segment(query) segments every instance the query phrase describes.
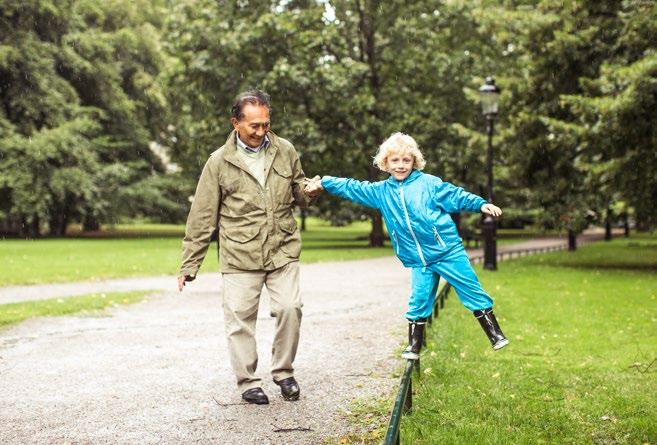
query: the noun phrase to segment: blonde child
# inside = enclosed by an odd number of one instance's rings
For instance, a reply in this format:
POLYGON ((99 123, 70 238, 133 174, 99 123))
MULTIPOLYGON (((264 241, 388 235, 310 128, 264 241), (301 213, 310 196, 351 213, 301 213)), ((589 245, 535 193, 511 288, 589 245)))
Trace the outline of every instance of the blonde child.
POLYGON ((493 301, 483 289, 470 263, 450 213, 463 211, 480 212, 495 216, 501 215, 501 209, 480 197, 435 176, 421 172, 426 162, 416 142, 411 136, 401 133, 393 133, 379 148, 374 159, 374 165, 391 175, 387 180, 372 183, 353 179, 326 176, 308 183, 306 193, 315 194, 323 190, 340 197, 380 211, 387 227, 396 254, 405 267, 412 268, 412 291, 405 316, 409 323, 409 344, 402 356, 409 359, 417 359, 421 348, 425 324, 432 311, 438 280, 442 277, 454 288, 463 305, 473 312, 489 339, 494 350, 498 350, 508 344, 508 339, 504 336, 492 311, 493 301))

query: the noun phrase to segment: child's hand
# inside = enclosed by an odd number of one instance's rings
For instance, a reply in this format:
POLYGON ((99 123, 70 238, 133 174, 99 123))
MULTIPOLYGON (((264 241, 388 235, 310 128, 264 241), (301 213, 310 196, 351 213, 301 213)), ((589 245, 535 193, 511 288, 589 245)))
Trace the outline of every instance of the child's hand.
POLYGON ((315 178, 309 179, 306 178, 305 182, 304 193, 310 197, 314 197, 320 194, 323 190, 321 183, 321 178, 318 176, 313 177, 315 178))
POLYGON ((482 205, 480 211, 485 214, 492 215, 490 216, 496 217, 500 216, 502 214, 502 210, 498 207, 493 204, 489 203, 482 205))

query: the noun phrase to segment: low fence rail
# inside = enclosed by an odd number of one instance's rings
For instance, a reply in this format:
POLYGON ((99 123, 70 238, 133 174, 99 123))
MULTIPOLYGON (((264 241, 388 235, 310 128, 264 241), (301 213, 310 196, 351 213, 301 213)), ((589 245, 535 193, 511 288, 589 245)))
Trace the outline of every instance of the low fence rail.
MULTIPOLYGON (((401 378, 400 386, 391 415, 384 440, 383 445, 400 445, 400 426, 402 415, 409 413, 412 409, 412 375, 414 369, 419 377, 420 373, 420 359, 415 360, 407 360, 404 371, 401 378)), ((499 261, 540 253, 545 253, 563 250, 568 248, 567 242, 563 244, 521 249, 511 249, 498 252, 497 257, 499 261)), ((429 318, 427 327, 431 326, 433 319, 437 317, 444 307, 444 303, 452 286, 441 278, 433 308, 432 314, 429 318)), ((471 257, 470 260, 473 264, 481 263, 484 259, 484 254, 471 257)))
MULTIPOLYGON (((545 253, 564 250, 567 250, 569 244, 565 243, 564 244, 520 249, 514 249, 504 250, 497 253, 497 258, 500 262, 505 259, 510 259, 540 253, 545 253)), ((474 264, 482 263, 484 260, 483 252, 482 254, 470 257, 470 261, 474 264)))
MULTIPOLYGON (((420 370, 420 359, 415 360, 407 360, 404 372, 401 379, 400 387, 390 419, 386 435, 384 441, 384 445, 399 445, 400 441, 399 437, 401 417, 412 410, 412 374, 413 368, 419 376, 420 370)), ((452 286, 441 278, 433 308, 432 314, 427 321, 428 327, 432 325, 433 319, 437 317, 444 307, 444 303, 452 286)))

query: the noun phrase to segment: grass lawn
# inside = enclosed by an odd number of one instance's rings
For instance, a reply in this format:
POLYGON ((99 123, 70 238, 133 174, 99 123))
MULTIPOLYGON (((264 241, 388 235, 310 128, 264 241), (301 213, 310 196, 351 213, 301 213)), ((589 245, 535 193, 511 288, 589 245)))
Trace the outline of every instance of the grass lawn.
MULTIPOLYGON (((23 240, 7 239, 0 241, 0 262, 3 266, 4 278, 2 285, 13 285, 64 282, 124 277, 175 274, 180 266, 181 244, 185 226, 142 224, 138 225, 120 225, 111 227, 103 233, 82 237, 53 239, 23 240)), ((301 262, 334 261, 379 257, 393 254, 391 247, 369 248, 367 239, 370 229, 370 222, 357 222, 345 227, 332 227, 328 223, 315 218, 308 218, 307 231, 302 234, 303 242, 301 262)), ((212 243, 200 272, 218 271, 218 264, 216 243, 212 243)))
POLYGON ((414 413, 403 418, 401 442, 407 444, 581 444, 657 444, 657 238, 622 239, 585 246, 574 253, 562 252, 524 258, 502 263, 497 273, 478 270, 479 278, 496 299, 496 314, 512 344, 500 351, 493 353, 478 324, 451 293, 444 313, 437 319, 429 333, 429 348, 421 358, 422 376, 415 384, 414 413))
POLYGON ((84 311, 94 313, 111 306, 115 306, 121 304, 132 304, 140 301, 147 295, 154 291, 133 291, 131 292, 103 293, 52 299, 14 303, 0 305, 0 328, 19 322, 32 317, 43 316, 57 316, 68 315, 84 311))
MULTIPOLYGON (((180 264, 181 244, 184 233, 184 225, 156 224, 126 224, 107 227, 101 232, 82 235, 76 226, 71 231, 73 237, 67 238, 31 240, 4 239, 0 241, 0 262, 3 266, 4 275, 3 286, 29 284, 68 282, 137 276, 165 275, 177 273, 180 264)), ((300 261, 306 263, 329 261, 353 260, 393 255, 389 242, 382 248, 368 248, 368 237, 371 226, 369 221, 357 222, 345 227, 333 227, 327 222, 314 218, 308 218, 306 231, 302 233, 303 246, 300 261)), ((218 271, 217 244, 212 243, 200 272, 218 271)), ((522 242, 522 237, 498 239, 498 245, 522 242)))

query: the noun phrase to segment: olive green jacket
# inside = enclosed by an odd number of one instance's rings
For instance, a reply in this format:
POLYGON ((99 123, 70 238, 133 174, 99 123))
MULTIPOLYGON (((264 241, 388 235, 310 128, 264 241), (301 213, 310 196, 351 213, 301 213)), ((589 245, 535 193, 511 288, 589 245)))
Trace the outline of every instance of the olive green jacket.
POLYGON ((304 176, 298 155, 291 143, 269 132, 268 137, 270 142, 265 155, 265 184, 264 188, 251 173, 237 150, 235 130, 233 131, 224 145, 210 155, 199 180, 187 221, 184 240, 180 275, 195 276, 206 254, 214 231, 218 228, 220 270, 224 273, 273 270, 299 259, 301 244, 300 236, 293 214, 294 203, 306 208, 310 199, 303 191, 304 176))

